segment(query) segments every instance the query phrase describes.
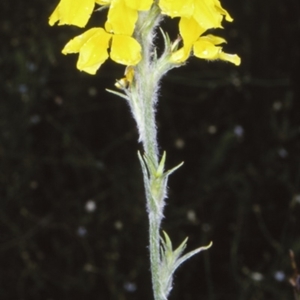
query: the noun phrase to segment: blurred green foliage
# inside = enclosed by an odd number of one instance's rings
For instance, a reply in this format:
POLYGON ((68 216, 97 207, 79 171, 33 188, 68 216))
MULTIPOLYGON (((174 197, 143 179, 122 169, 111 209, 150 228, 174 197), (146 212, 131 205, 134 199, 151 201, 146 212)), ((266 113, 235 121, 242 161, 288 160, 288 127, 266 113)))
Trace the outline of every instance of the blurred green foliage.
MULTIPOLYGON (((60 52, 64 44, 82 30, 70 27, 49 27, 47 23, 48 16, 57 3, 49 0, 44 6, 37 0, 22 1, 17 0, 12 3, 3 0, 0 5, 0 32, 1 36, 0 75, 0 291, 1 299, 27 300, 92 299, 152 299, 147 246, 147 220, 141 172, 136 153, 138 149, 136 128, 125 102, 105 92, 105 88, 113 88, 115 79, 122 77, 123 69, 107 62, 94 77, 75 70, 76 55, 63 56, 60 52)), ((177 244, 188 236, 190 250, 213 240, 213 247, 185 264, 178 272, 170 299, 177 300, 206 299, 210 300, 227 299, 293 299, 293 292, 288 280, 292 273, 288 253, 288 249, 293 249, 300 265, 300 138, 300 112, 298 79, 300 47, 296 38, 300 32, 299 20, 300 4, 298 0, 272 1, 247 0, 241 1, 226 0, 222 3, 236 20, 221 33, 229 41, 226 51, 240 54, 243 62, 239 68, 220 62, 209 63, 193 59, 186 66, 168 74, 162 82, 161 98, 158 107, 158 125, 161 150, 167 150, 169 167, 185 160, 185 165, 170 178, 169 197, 163 227, 177 244)), ((104 17, 100 14, 93 17, 92 23, 96 24, 104 17)))

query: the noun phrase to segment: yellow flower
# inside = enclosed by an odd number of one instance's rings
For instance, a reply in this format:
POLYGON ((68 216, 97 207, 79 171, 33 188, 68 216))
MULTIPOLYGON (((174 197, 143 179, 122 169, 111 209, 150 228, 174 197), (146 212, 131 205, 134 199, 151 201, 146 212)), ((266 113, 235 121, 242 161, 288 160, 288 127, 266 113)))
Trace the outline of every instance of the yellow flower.
POLYGON ((236 66, 240 65, 241 61, 240 57, 238 55, 234 54, 229 54, 222 51, 222 47, 216 45, 227 42, 223 39, 212 35, 208 35, 206 36, 200 37, 194 44, 193 49, 194 55, 199 58, 210 60, 216 60, 218 59, 230 62, 236 65, 236 66))
POLYGON ((159 6, 161 9, 163 14, 165 14, 173 18, 174 17, 191 17, 193 14, 194 8, 194 4, 195 0, 188 0, 184 1, 176 0, 160 0, 159 2, 159 6))
POLYGON ((61 0, 51 15, 49 19, 49 23, 52 27, 56 22, 59 22, 58 25, 75 25, 79 27, 84 27, 87 23, 93 10, 96 2, 103 5, 103 1, 99 0, 61 0))
POLYGON ((141 46, 135 39, 129 36, 115 34, 115 35, 108 33, 102 28, 93 28, 78 36, 68 42, 62 51, 63 54, 75 53, 79 53, 79 58, 77 64, 77 68, 90 74, 94 74, 109 57, 114 61, 120 64, 127 65, 136 65, 141 59, 141 46), (110 48, 110 52, 108 55, 108 48, 110 48))
POLYGON ((120 89, 124 89, 131 85, 132 82, 134 78, 134 67, 132 66, 127 66, 124 73, 125 77, 122 78, 115 83, 115 86, 120 89))
POLYGON ((149 10, 154 0, 111 0, 107 18, 107 21, 105 25, 105 29, 109 32, 116 33, 114 34, 119 34, 132 35, 133 33, 138 16, 138 11, 149 10))
POLYGON ((182 17, 189 18, 193 17, 198 23, 201 27, 205 29, 216 28, 222 28, 221 23, 224 15, 227 21, 233 21, 228 12, 224 9, 222 7, 219 0, 160 0, 159 5, 163 13, 171 17, 182 17))
POLYGON ((181 63, 187 60, 192 50, 195 56, 199 58, 210 60, 214 60, 219 59, 223 60, 228 61, 236 65, 239 65, 241 61, 237 55, 233 55, 222 52, 222 47, 216 46, 226 42, 225 39, 212 35, 200 36, 207 30, 199 26, 198 22, 192 18, 188 18, 182 17, 179 24, 180 33, 183 40, 183 47, 172 54, 171 60, 176 63, 181 63))
POLYGON ((223 9, 219 0, 160 0, 159 5, 163 13, 171 17, 180 17, 179 29, 183 42, 183 47, 173 53, 172 52, 171 60, 176 63, 181 63, 187 60, 192 50, 196 57, 211 60, 221 59, 238 65, 240 64, 240 58, 236 55, 224 53, 219 45, 226 42, 223 38, 217 37, 212 35, 202 36, 208 29, 215 28, 222 28, 222 21, 224 17, 228 21, 233 21, 233 20, 227 11, 223 9))
POLYGON ((149 10, 153 3, 153 0, 61 0, 49 18, 49 23, 52 27, 57 21, 59 25, 75 25, 79 27, 85 27, 90 17, 96 3, 100 5, 111 5, 108 14, 108 22, 107 27, 115 33, 120 34, 132 34, 138 15, 138 11, 149 10))
POLYGON ((137 20, 138 16, 138 14, 137 10, 131 8, 126 5, 125 0, 112 0, 111 3, 108 13, 107 18, 107 20, 105 24, 105 28, 107 32, 109 32, 117 34, 123 34, 131 36, 134 30, 135 24, 137 20))

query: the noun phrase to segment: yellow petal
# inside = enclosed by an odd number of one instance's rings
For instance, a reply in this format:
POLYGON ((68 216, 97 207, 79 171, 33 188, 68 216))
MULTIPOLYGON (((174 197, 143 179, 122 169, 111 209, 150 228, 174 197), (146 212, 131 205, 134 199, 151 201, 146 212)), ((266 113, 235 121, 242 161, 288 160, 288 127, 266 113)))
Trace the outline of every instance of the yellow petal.
POLYGON ((107 33, 101 28, 99 28, 99 31, 92 36, 82 47, 80 50, 79 58, 77 64, 78 69, 86 72, 91 74, 95 74, 100 67, 108 58, 108 54, 107 50, 109 46, 109 43, 111 39, 111 35, 107 33))
POLYGON ((214 0, 215 2, 216 8, 221 14, 225 16, 226 21, 232 22, 233 20, 229 14, 225 9, 223 9, 219 0, 214 0))
POLYGON ((60 2, 52 14, 49 19, 49 23, 51 26, 58 21, 58 25, 75 25, 79 27, 84 27, 87 23, 93 10, 95 4, 95 0, 61 0, 60 2))
POLYGON ((138 11, 131 8, 130 8, 126 5, 125 0, 112 0, 108 14, 107 21, 105 25, 105 27, 106 31, 111 33, 131 36, 134 30, 135 24, 137 20, 138 16, 138 11))
POLYGON ((241 62, 241 60, 239 56, 226 53, 223 52, 221 47, 216 46, 212 43, 206 40, 201 37, 194 45, 194 55, 199 58, 210 60, 214 60, 219 59, 230 62, 238 66, 241 62))
POLYGON ((205 29, 201 28, 194 18, 188 18, 182 17, 180 20, 179 24, 179 28, 180 34, 183 40, 183 43, 187 45, 193 44, 199 37, 202 34, 206 31, 205 29))
POLYGON ((139 43, 133 38, 128 36, 122 35, 114 35, 112 38, 112 42, 110 55, 111 59, 120 64, 127 65, 136 65, 141 59, 141 47, 139 43))
POLYGON ((194 49, 193 47, 194 53, 194 55, 199 58, 205 59, 212 60, 218 59, 218 54, 221 50, 221 47, 217 47, 212 43, 202 39, 200 37, 198 41, 194 43, 194 49))
POLYGON ((159 0, 159 5, 162 11, 162 14, 165 14, 173 18, 174 17, 186 17, 188 18, 192 16, 194 11, 194 4, 195 0, 159 0))
POLYGON ((214 2, 216 2, 213 0, 202 0, 198 1, 195 1, 195 7, 193 16, 198 23, 201 27, 206 29, 215 28, 222 28, 221 24, 223 17, 221 13, 217 8, 214 2))
POLYGON ((230 54, 222 52, 219 54, 219 58, 222 60, 230 62, 236 65, 237 66, 239 66, 241 64, 241 60, 239 56, 235 54, 233 55, 234 54, 230 54))
POLYGON ((76 37, 69 42, 64 48, 62 52, 65 54, 71 53, 75 53, 79 52, 79 58, 77 64, 77 68, 90 74, 95 74, 96 72, 109 56, 107 51, 111 37, 103 28, 92 28, 81 35, 76 37))
POLYGON ((149 10, 151 7, 153 3, 153 0, 125 0, 126 5, 131 8, 137 10, 149 10))
POLYGON ((182 63, 186 61, 189 58, 192 47, 191 45, 187 46, 186 44, 185 46, 176 51, 172 53, 171 58, 171 62, 176 63, 182 63))
POLYGON ((88 30, 82 34, 78 36, 77 36, 68 42, 65 46, 62 51, 63 54, 78 53, 83 45, 95 34, 99 31, 105 31, 101 28, 93 28, 89 30, 88 30))
POLYGON ((203 36, 202 35, 201 40, 205 40, 210 42, 214 44, 215 45, 219 45, 223 43, 227 43, 225 39, 217 36, 211 35, 210 34, 208 35, 203 36))
POLYGON ((57 6, 49 18, 49 25, 52 26, 59 20, 59 6, 57 6))

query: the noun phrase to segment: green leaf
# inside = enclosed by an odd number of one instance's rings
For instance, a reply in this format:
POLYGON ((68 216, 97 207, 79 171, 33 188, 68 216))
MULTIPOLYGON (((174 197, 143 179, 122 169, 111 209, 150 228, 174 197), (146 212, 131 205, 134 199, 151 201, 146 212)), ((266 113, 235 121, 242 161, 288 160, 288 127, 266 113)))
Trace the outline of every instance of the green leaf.
POLYGON ((212 242, 207 246, 198 248, 185 254, 186 255, 181 256, 186 247, 186 245, 188 238, 186 238, 174 251, 173 249, 171 240, 166 232, 163 231, 163 237, 161 237, 161 245, 162 243, 161 251, 161 258, 160 275, 162 290, 166 297, 172 289, 172 281, 173 275, 177 268, 185 261, 194 255, 198 253, 211 247, 212 242))

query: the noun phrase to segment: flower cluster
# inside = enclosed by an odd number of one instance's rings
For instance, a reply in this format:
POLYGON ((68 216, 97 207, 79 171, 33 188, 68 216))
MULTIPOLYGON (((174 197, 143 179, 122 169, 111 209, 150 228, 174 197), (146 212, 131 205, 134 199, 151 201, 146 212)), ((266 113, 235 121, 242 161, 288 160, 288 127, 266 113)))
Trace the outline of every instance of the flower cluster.
POLYGON ((177 64, 185 62, 192 53, 197 57, 209 60, 221 59, 239 65, 241 59, 236 55, 231 55, 223 52, 222 47, 218 46, 226 41, 222 38, 211 35, 202 35, 208 30, 214 28, 222 28, 221 24, 224 17, 228 21, 232 21, 232 19, 226 10, 224 10, 218 0, 99 0, 61 0, 49 19, 49 24, 54 25, 57 21, 59 25, 74 25, 80 27, 85 27, 96 5, 100 5, 100 9, 108 8, 107 19, 103 28, 100 27, 92 28, 68 42, 62 51, 64 54, 75 53, 79 53, 79 58, 77 64, 77 68, 90 74, 94 74, 107 59, 109 57, 116 62, 128 66, 134 66, 140 62, 142 58, 141 52, 143 48, 136 39, 134 34, 137 29, 136 26, 140 11, 149 12, 155 7, 158 7, 162 15, 168 16, 172 18, 179 17, 179 30, 183 45, 180 49, 174 50, 170 57, 170 62, 177 64))
POLYGON ((94 74, 107 59, 109 57, 117 63, 125 65, 136 65, 141 59, 141 46, 132 36, 137 19, 139 10, 149 10, 152 1, 137 1, 115 0, 61 0, 49 19, 49 24, 52 25, 58 21, 58 25, 75 25, 83 28, 87 23, 96 4, 104 6, 109 6, 107 20, 105 24, 105 28, 92 28, 68 42, 62 51, 64 54, 75 53, 79 53, 79 58, 77 64, 77 68, 90 74, 94 74), (108 53, 108 48, 110 48, 110 56, 108 53), (143 2, 151 2, 147 5, 143 2))

